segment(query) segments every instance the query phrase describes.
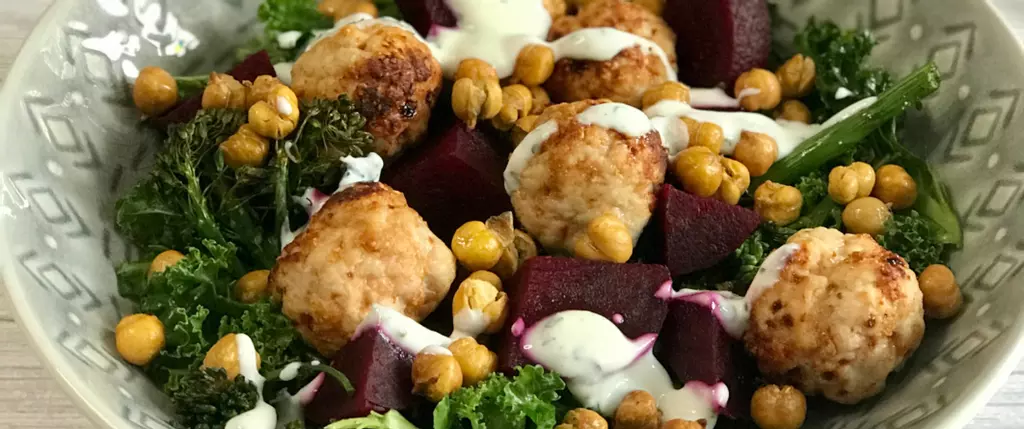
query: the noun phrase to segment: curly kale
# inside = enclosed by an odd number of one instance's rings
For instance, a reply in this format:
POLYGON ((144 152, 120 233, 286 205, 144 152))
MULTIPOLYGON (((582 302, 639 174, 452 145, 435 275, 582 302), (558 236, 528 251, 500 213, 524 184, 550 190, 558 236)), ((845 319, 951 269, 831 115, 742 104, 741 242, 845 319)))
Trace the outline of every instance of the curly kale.
POLYGON ((815 171, 798 179, 794 185, 801 193, 803 200, 802 212, 806 213, 821 201, 828 196, 828 191, 827 174, 823 171, 815 171))
POLYGON ((228 379, 223 369, 204 368, 197 370, 184 372, 171 378, 164 388, 176 410, 188 410, 187 414, 182 412, 176 426, 183 429, 216 429, 223 428, 226 421, 254 407, 259 399, 256 386, 242 377, 236 377, 232 380, 228 379))
POLYGON ((433 413, 435 429, 501 428, 506 429, 552 429, 557 423, 557 412, 555 403, 559 400, 565 387, 564 381, 555 373, 546 371, 539 366, 516 367, 517 375, 511 378, 499 373, 494 373, 476 386, 461 388, 439 402, 433 413))
POLYGON ((886 224, 884 232, 876 237, 880 245, 904 258, 912 269, 919 274, 930 265, 944 263, 948 248, 946 244, 937 239, 941 235, 936 225, 927 218, 912 210, 908 213, 896 213, 886 224))
POLYGON ((283 32, 290 31, 311 32, 315 30, 333 27, 333 19, 320 13, 317 9, 317 0, 266 0, 258 7, 257 18, 264 23, 267 32, 283 32))

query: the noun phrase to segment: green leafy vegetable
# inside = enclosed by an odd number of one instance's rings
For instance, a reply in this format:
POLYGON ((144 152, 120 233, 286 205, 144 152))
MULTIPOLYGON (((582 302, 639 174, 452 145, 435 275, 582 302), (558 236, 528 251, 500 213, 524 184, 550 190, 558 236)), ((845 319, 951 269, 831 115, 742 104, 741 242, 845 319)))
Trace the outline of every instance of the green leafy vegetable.
POLYGON ((322 14, 317 9, 317 0, 265 0, 258 9, 257 14, 258 19, 263 22, 267 31, 279 33, 289 31, 311 32, 315 30, 333 27, 333 19, 322 14))
POLYGON ((902 256, 913 270, 919 274, 930 265, 944 263, 948 246, 940 240, 942 233, 932 221, 912 210, 908 213, 896 213, 886 224, 885 231, 875 239, 887 249, 902 256))
POLYGON ((390 17, 398 19, 402 19, 402 15, 400 10, 395 0, 374 0, 374 3, 378 10, 379 16, 384 17, 390 17))
POLYGON ((808 174, 799 178, 793 186, 797 188, 801 193, 803 200, 802 212, 806 213, 828 195, 827 173, 819 170, 808 174))
POLYGON ((232 380, 228 379, 224 370, 207 368, 187 372, 166 385, 164 389, 176 410, 189 410, 182 414, 176 426, 191 429, 221 429, 227 420, 253 408, 258 401, 257 387, 242 377, 236 377, 232 380))
POLYGON ((391 410, 384 414, 380 414, 376 412, 372 412, 366 417, 344 419, 332 423, 324 427, 324 429, 418 429, 397 411, 391 410))
POLYGON ((496 373, 491 375, 477 386, 459 389, 438 403, 434 411, 434 429, 523 429, 527 428, 550 429, 557 423, 555 402, 560 398, 560 393, 565 387, 564 381, 555 373, 546 371, 539 366, 523 366, 516 369, 518 374, 511 379, 504 375, 496 373))
POLYGON ((178 88, 179 99, 183 100, 202 93, 207 85, 209 80, 209 75, 184 76, 178 76, 174 77, 178 88))
POLYGON ((306 187, 312 187, 330 191, 334 190, 344 171, 339 159, 346 156, 362 157, 373 149, 373 136, 364 130, 367 121, 358 113, 354 104, 347 97, 343 96, 334 100, 318 99, 303 102, 301 106, 303 117, 297 128, 294 139, 294 150, 288 153, 298 166, 290 172, 290 189, 294 192, 306 187))

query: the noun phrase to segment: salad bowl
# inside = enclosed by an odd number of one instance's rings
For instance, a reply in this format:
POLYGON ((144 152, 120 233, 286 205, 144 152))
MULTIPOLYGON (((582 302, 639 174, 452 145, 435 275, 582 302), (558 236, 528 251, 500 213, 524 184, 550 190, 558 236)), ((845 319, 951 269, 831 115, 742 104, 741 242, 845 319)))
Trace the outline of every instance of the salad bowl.
MULTIPOLYGON (((0 127, 7 137, 0 145, 0 265, 0 272, 22 327, 53 374, 83 410, 102 428, 173 428, 173 415, 167 398, 139 370, 118 358, 113 328, 132 308, 118 293, 113 264, 136 258, 139 252, 117 235, 113 220, 114 202, 149 169, 159 146, 159 134, 141 125, 132 103, 131 84, 144 65, 157 65, 176 74, 198 74, 231 63, 235 46, 257 32, 256 0, 61 0, 48 11, 23 48, 0 94, 0 127)), ((956 0, 782 0, 777 3, 776 40, 789 40, 810 17, 828 18, 843 26, 871 29, 879 41, 872 60, 901 76, 929 61, 936 63, 943 81, 942 88, 907 117, 907 141, 911 150, 929 161, 949 187, 964 228, 964 246, 950 261, 964 292, 964 308, 956 318, 930 325, 919 351, 891 378, 883 394, 854 406, 824 405, 812 407, 807 426, 834 429, 887 428, 961 428, 998 388, 1024 352, 1023 290, 1024 240, 1024 152, 1015 137, 1024 132, 1019 103, 1024 87, 1024 54, 1016 39, 989 4, 956 0)))

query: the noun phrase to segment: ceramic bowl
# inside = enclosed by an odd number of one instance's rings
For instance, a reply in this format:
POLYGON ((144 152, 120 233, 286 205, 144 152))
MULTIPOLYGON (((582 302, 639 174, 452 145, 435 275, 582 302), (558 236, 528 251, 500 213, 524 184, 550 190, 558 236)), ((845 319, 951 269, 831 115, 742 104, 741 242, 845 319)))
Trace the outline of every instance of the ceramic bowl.
MULTIPOLYGON (((60 0, 48 11, 23 48, 0 95, 0 244, 0 270, 21 325, 60 383, 98 425, 110 428, 169 428, 172 417, 167 399, 135 368, 121 361, 114 347, 113 326, 130 308, 117 296, 113 264, 137 254, 116 234, 112 220, 113 203, 147 168, 157 146, 156 134, 139 125, 128 87, 142 65, 158 64, 176 74, 208 71, 231 57, 232 47, 254 31, 257 0, 60 0)), ((1022 271, 1024 264, 1024 147, 1015 137, 1024 134, 1020 108, 1024 76, 1024 54, 1015 38, 987 2, 955 0, 780 0, 780 40, 786 40, 812 15, 872 30, 881 41, 875 60, 900 75, 929 60, 937 62, 945 83, 908 121, 909 141, 914 151, 930 160, 950 186, 965 227, 965 247, 951 261, 967 299, 963 313, 950 322, 929 324, 924 344, 901 371, 891 376, 885 394, 854 407, 828 406, 814 408, 807 427, 838 429, 887 428, 961 428, 989 398, 1020 359, 1024 335, 1022 271)))

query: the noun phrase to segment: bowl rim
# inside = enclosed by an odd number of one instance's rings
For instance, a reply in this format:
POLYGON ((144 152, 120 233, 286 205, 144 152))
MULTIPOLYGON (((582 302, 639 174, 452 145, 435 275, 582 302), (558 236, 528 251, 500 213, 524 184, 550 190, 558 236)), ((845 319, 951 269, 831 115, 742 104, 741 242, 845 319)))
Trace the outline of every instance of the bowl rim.
MULTIPOLYGON (((35 315, 14 272, 15 264, 6 246, 0 246, 0 285, 6 289, 7 303, 13 310, 14 321, 45 369, 50 373, 67 396, 90 421, 101 428, 131 429, 117 413, 105 408, 96 406, 86 398, 86 392, 76 386, 88 385, 80 376, 58 364, 61 360, 56 349, 38 325, 23 323, 35 315)), ((959 397, 960 406, 956 408, 946 407, 952 411, 950 418, 938 423, 935 429, 960 429, 966 426, 992 398, 1004 384, 1008 376, 1021 362, 1024 357, 1024 326, 1016 324, 1008 330, 1013 344, 1010 351, 998 358, 993 370, 984 372, 980 377, 980 384, 973 389, 973 394, 959 397)), ((15 96, 11 76, 23 76, 32 56, 30 47, 42 44, 49 35, 49 31, 57 25, 58 17, 66 16, 80 0, 55 0, 45 10, 21 45, 0 89, 0 99, 8 99, 15 96)), ((1019 55, 1024 56, 1024 36, 1018 37, 1009 24, 1005 15, 989 0, 985 0, 989 13, 996 17, 1002 30, 1013 38, 1019 55)), ((0 233, 6 229, 4 222, 0 222, 0 233)), ((0 111, 10 109, 9 105, 0 111)))

